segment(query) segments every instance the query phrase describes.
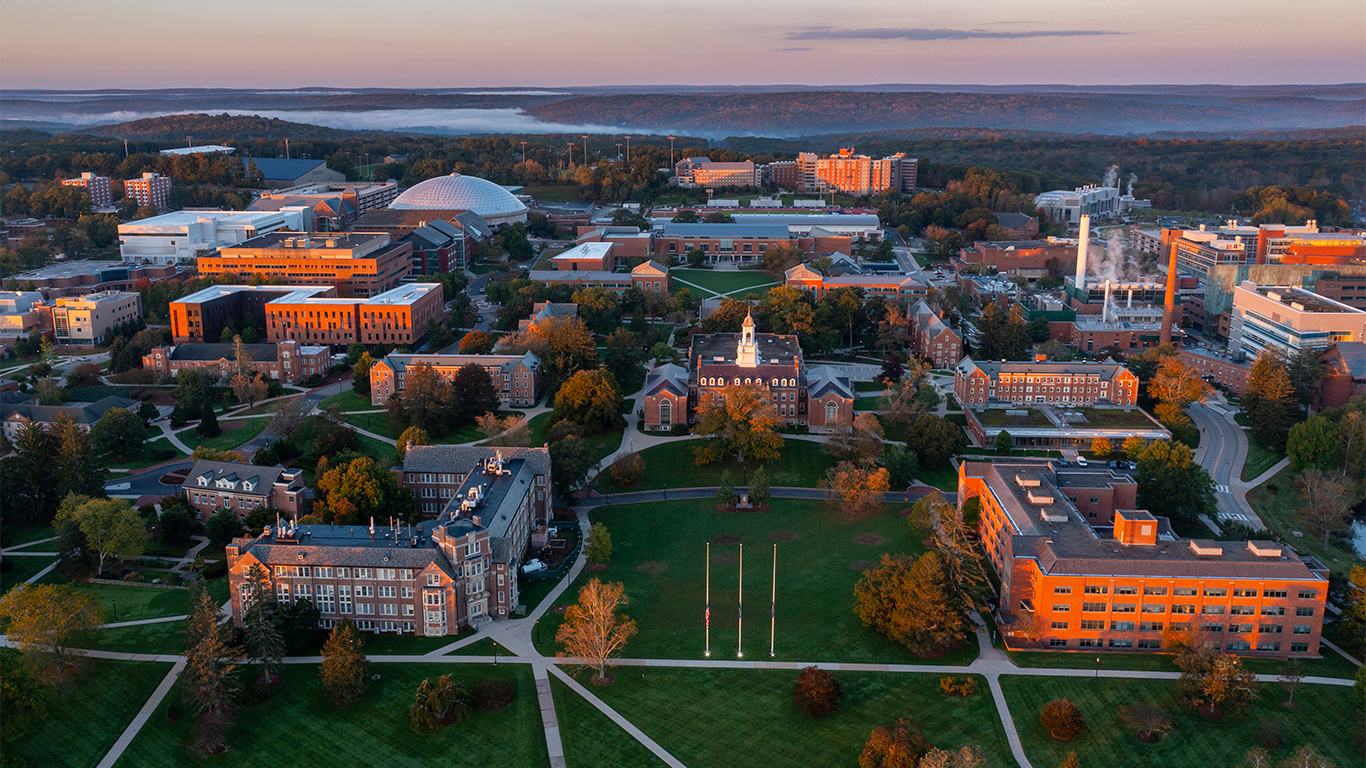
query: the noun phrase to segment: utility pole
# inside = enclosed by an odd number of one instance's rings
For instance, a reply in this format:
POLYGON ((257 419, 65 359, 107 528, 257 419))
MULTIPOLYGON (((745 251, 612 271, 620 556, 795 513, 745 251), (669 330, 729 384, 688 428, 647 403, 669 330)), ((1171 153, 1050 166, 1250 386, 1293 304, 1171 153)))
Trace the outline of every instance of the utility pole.
POLYGON ((670 164, 671 170, 675 166, 674 153, 674 141, 676 137, 672 135, 667 137, 670 141, 670 149, 671 153, 670 158, 670 164))
POLYGON ((521 141, 522 153, 522 162, 525 166, 526 160, 525 148, 527 141, 521 141))
POLYGON ((572 151, 574 146, 572 142, 568 144, 569 158, 569 169, 573 169, 572 155, 572 151))
POLYGON ((617 158, 619 165, 622 160, 622 143, 616 143, 615 145, 618 150, 618 158, 617 158))
POLYGON ((584 143, 583 152, 583 163, 587 165, 587 135, 583 135, 582 138, 584 143))
POLYGON ((630 162, 630 155, 629 142, 631 137, 628 134, 625 138, 626 142, 626 161, 628 165, 630 162))

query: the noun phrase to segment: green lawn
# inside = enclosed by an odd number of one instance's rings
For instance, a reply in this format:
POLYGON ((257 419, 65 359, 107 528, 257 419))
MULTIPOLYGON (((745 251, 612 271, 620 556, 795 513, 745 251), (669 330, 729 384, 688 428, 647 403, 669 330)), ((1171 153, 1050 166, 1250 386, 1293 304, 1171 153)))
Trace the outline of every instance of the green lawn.
POLYGON ((65 688, 53 690, 48 700, 45 715, 20 744, 6 745, 7 758, 16 758, 15 764, 49 767, 69 766, 83 768, 96 765, 113 745, 170 669, 171 664, 122 662, 94 659, 83 659, 78 662, 81 671, 65 688))
POLYGON ((1354 565, 1361 565, 1364 561, 1353 552, 1333 544, 1325 548, 1323 540, 1312 533, 1308 521, 1297 513, 1304 505, 1304 495, 1293 479, 1295 473, 1288 465, 1265 483, 1249 491, 1247 495, 1248 501, 1269 528, 1282 540, 1291 543, 1296 552, 1316 556, 1333 571, 1346 575, 1354 565), (1296 538, 1291 531, 1300 531, 1304 536, 1296 538), (1271 486, 1276 486, 1277 490, 1271 490, 1271 486))
POLYGON ((123 653, 183 654, 185 650, 184 621, 173 621, 141 625, 99 629, 77 634, 69 641, 72 647, 123 653))
POLYGON ((948 460, 935 467, 922 467, 917 474, 917 479, 926 484, 947 492, 957 492, 958 480, 958 473, 948 460))
POLYGON ((238 706, 235 725, 226 730, 229 750, 208 760, 191 755, 186 749, 193 720, 186 715, 169 724, 165 716, 167 706, 182 699, 178 683, 117 765, 137 768, 210 764, 228 766, 288 765, 345 768, 352 766, 443 766, 517 767, 547 765, 548 758, 531 669, 516 665, 425 664, 402 665, 371 664, 370 673, 380 675, 380 681, 369 681, 363 701, 348 708, 335 708, 322 694, 317 666, 291 665, 285 669, 283 686, 271 700, 256 706, 238 706), (494 675, 514 680, 518 692, 510 707, 495 713, 477 711, 467 720, 434 733, 416 735, 410 730, 408 712, 414 691, 421 680, 447 673, 472 687, 481 679, 494 675))
POLYGON ((816 720, 798 711, 791 701, 796 671, 648 669, 618 668, 613 685, 589 689, 685 764, 699 766, 743 765, 761 767, 854 766, 873 728, 893 725, 899 717, 912 716, 921 724, 928 739, 940 748, 956 748, 970 742, 981 747, 991 768, 1015 766, 984 680, 978 678, 979 692, 965 699, 948 697, 939 689, 938 676, 835 672, 843 693, 838 712, 816 720))
POLYGON ((144 442, 142 453, 135 457, 119 462, 108 462, 104 466, 111 469, 122 469, 135 470, 142 469, 166 462, 185 458, 185 454, 173 446, 166 436, 144 442))
POLYGON ((105 611, 106 622, 122 622, 187 614, 189 603, 189 590, 173 589, 127 585, 95 584, 75 582, 75 586, 92 595, 105 611))
MULTIPOLYGON (((702 658, 705 644, 704 627, 706 544, 711 544, 711 644, 713 657, 734 658, 737 648, 738 546, 712 541, 719 536, 736 536, 745 544, 747 621, 744 636, 745 658, 768 659, 769 637, 766 609, 770 604, 773 546, 777 544, 778 570, 776 648, 778 660, 917 663, 918 659, 902 647, 863 625, 854 612, 854 588, 866 566, 877 562, 883 553, 922 551, 923 534, 914 531, 898 513, 899 506, 887 505, 871 516, 852 520, 843 517, 818 500, 776 500, 771 511, 760 513, 717 513, 711 500, 672 501, 596 508, 591 520, 605 523, 613 538, 613 559, 603 572, 584 571, 557 603, 575 603, 579 588, 592 577, 623 583, 631 602, 625 613, 637 619, 639 634, 630 641, 623 655, 635 658, 702 658)), ((541 652, 554 652, 553 635, 562 618, 552 611, 540 621, 541 652)), ((978 651, 974 642, 934 663, 969 663, 978 651)))
POLYGON ((344 412, 362 410, 372 410, 376 408, 368 396, 357 395, 354 391, 347 390, 339 394, 327 397, 319 403, 319 408, 324 411, 331 406, 336 405, 344 412))
POLYGON ((1269 718, 1286 717, 1286 743, 1273 753, 1273 764, 1278 764, 1302 744, 1309 744, 1333 758, 1339 766, 1361 765, 1362 741, 1361 719, 1350 688, 1333 686, 1306 686, 1296 696, 1298 707, 1290 711, 1281 706, 1286 694, 1275 685, 1260 685, 1261 699, 1245 714, 1213 722, 1177 704, 1175 681, 1001 676, 1001 683, 1026 752, 1035 766, 1057 765, 1074 749, 1082 765, 1174 768, 1241 765, 1244 753, 1257 743, 1260 723, 1269 718), (1124 727, 1118 716, 1123 706, 1144 701, 1159 704, 1172 718, 1175 729, 1158 744, 1143 744, 1124 727), (1040 724, 1039 714, 1046 702, 1064 696, 1078 706, 1087 720, 1085 731, 1069 743, 1054 740, 1040 724))
POLYGON ((383 465, 387 466, 393 459, 395 446, 365 435, 358 435, 359 446, 360 452, 373 457, 383 465))
POLYGON ((523 193, 539 201, 560 203, 569 202, 578 202, 581 198, 580 192, 581 188, 578 184, 569 184, 565 185, 528 185, 523 188, 523 193))
POLYGON ((1270 469, 1286 456, 1283 452, 1275 451, 1267 447, 1250 431, 1243 432, 1248 440, 1249 448, 1247 458, 1241 472, 1241 480, 1246 481, 1253 480, 1270 469))
POLYGON ((699 287, 714 294, 720 294, 752 287, 777 283, 771 274, 761 271, 727 271, 684 269, 677 269, 670 272, 673 278, 699 287))
POLYGON ((3 560, 3 567, 0 567, 0 594, 4 593, 14 586, 27 580, 55 561, 53 557, 14 557, 6 555, 3 560))
POLYGON ((809 440, 785 440, 780 459, 773 461, 750 459, 742 466, 732 458, 702 466, 696 466, 693 449, 703 444, 700 440, 684 440, 658 445, 638 452, 646 463, 646 474, 634 488, 618 488, 608 472, 603 474, 602 493, 666 488, 713 487, 718 485, 723 472, 728 471, 737 486, 748 483, 744 478, 760 466, 766 466, 770 476, 770 487, 813 487, 826 476, 826 471, 836 463, 833 457, 821 451, 823 445, 809 440))
POLYGON ((597 768, 642 768, 646 766, 661 766, 665 764, 643 745, 585 699, 554 676, 550 680, 562 742, 567 763, 572 766, 593 766, 597 768))
POLYGON ((19 546, 55 536, 55 531, 50 524, 23 524, 4 521, 4 544, 6 548, 19 546))
POLYGON ((882 380, 876 381, 854 381, 853 385, 856 392, 874 392, 880 395, 887 389, 887 385, 882 380))
POLYGON ((353 426, 381 436, 396 440, 401 433, 401 430, 395 430, 390 421, 387 412, 379 412, 375 413, 348 413, 344 414, 345 421, 353 426))
POLYGON ((984 427, 1045 427, 1053 424, 1042 412, 1032 409, 1021 408, 1008 410, 1026 411, 1024 415, 1008 415, 1006 409, 992 408, 979 411, 975 410, 970 411, 984 427))
POLYGON ((181 441, 192 448, 200 446, 217 450, 236 450, 256 437, 268 426, 270 418, 251 418, 238 421, 225 420, 221 425, 233 427, 224 429, 219 436, 211 438, 200 438, 196 441, 197 435, 193 429, 180 433, 181 441))

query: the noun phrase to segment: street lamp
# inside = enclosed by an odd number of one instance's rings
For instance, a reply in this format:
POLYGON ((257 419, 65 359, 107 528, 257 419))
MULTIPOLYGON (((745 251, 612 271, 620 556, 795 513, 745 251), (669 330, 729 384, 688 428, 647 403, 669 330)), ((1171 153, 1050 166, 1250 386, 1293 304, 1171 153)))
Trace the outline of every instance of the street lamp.
POLYGON ((117 621, 117 603, 116 598, 111 598, 113 603, 113 610, 114 620, 117 621))
POLYGON ((1101 660, 1099 656, 1096 659, 1096 665, 1095 680, 1098 681, 1098 676, 1099 668, 1101 660))

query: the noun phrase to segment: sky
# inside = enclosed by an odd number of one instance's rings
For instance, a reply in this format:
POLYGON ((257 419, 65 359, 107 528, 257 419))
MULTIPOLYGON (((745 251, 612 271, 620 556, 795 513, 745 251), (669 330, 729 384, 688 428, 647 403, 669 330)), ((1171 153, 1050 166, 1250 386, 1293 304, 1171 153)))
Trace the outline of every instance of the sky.
POLYGON ((1112 3, 1076 0, 959 0, 929 4, 897 0, 695 0, 685 3, 650 0, 383 0, 235 0, 226 4, 187 0, 0 0, 0 89, 54 89, 195 87, 292 88, 309 86, 423 88, 689 84, 706 85, 933 83, 942 84, 1262 84, 1366 82, 1366 4, 1358 0, 1321 0, 1302 10, 1281 0, 1146 0, 1112 3))

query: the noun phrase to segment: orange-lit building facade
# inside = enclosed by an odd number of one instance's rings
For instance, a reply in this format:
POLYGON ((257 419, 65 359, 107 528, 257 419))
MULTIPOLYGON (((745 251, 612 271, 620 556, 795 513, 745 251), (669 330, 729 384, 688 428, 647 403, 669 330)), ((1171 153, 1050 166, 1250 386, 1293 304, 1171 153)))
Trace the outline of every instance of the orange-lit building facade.
POLYGON ((246 280, 258 274, 291 286, 336 286, 343 295, 370 297, 396 288, 412 269, 412 243, 391 241, 388 233, 339 233, 320 238, 280 232, 260 236, 236 245, 222 248, 212 255, 198 257, 199 276, 208 277, 225 274, 246 280))
POLYGON ((967 405, 982 406, 995 402, 1023 405, 1042 403, 1065 406, 1091 406, 1097 404, 1131 406, 1136 404, 1139 384, 1137 376, 1119 363, 1068 363, 1044 361, 1024 362, 1009 362, 975 361, 966 357, 955 368, 954 393, 959 402, 967 405))
POLYGON ((168 199, 172 184, 172 180, 156 173, 143 173, 141 178, 124 180, 124 187, 125 196, 135 199, 140 207, 150 206, 159 210, 168 208, 168 199))
POLYGON ((870 195, 886 191, 913 192, 917 184, 918 160, 899 153, 878 159, 865 155, 855 155, 853 148, 841 148, 837 154, 824 157, 811 153, 800 153, 797 161, 801 192, 827 192, 833 191, 853 195, 870 195))
POLYGON ((1200 644, 1232 653, 1287 657, 1318 656, 1328 588, 1327 567, 1276 542, 1190 540, 1174 535, 1168 520, 1131 507, 1136 490, 1132 479, 1103 470, 1061 469, 1050 463, 962 463, 959 470, 958 504, 980 500, 979 535, 1001 585, 998 625, 1011 648, 1085 651, 1160 651, 1164 630, 1195 631, 1200 644))
POLYGON ((83 172, 81 176, 62 180, 61 184, 65 186, 82 187, 86 189, 91 198, 91 206, 96 209, 108 207, 112 204, 112 195, 109 177, 98 176, 90 172, 83 172))

